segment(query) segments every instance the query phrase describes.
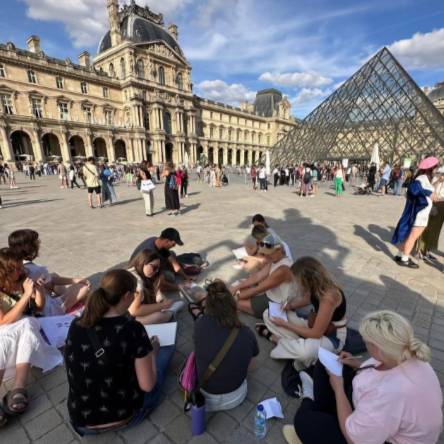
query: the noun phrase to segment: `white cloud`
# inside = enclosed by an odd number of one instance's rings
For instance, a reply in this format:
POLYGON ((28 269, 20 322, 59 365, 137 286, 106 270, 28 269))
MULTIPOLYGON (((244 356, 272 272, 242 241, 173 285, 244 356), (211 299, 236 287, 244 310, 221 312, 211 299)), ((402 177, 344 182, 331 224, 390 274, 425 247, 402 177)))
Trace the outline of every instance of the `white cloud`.
POLYGON ((282 73, 276 73, 264 72, 259 78, 259 80, 266 81, 278 85, 289 87, 321 87, 332 83, 332 79, 321 75, 315 72, 304 72, 282 73))
POLYGON ((212 100, 235 105, 239 105, 240 102, 249 101, 254 101, 257 92, 248 89, 244 85, 235 83, 233 84, 228 84, 221 80, 205 80, 197 85, 197 89, 200 95, 204 97, 212 100))
POLYGON ((390 45, 388 48, 395 56, 399 58, 402 63, 411 68, 428 69, 444 67, 444 27, 427 33, 416 33, 410 38, 397 41, 390 45))
POLYGON ((226 37, 221 34, 217 33, 212 35, 207 44, 199 47, 195 47, 187 49, 185 47, 184 51, 187 58, 194 60, 207 60, 212 58, 220 52, 219 52, 227 42, 226 37))
MULTIPOLYGON (((63 23, 71 39, 76 47, 88 47, 95 46, 108 29, 108 20, 105 0, 21 0, 27 4, 27 15, 31 18, 44 21, 55 21, 63 23)), ((160 12, 173 16, 194 0, 138 0, 137 3, 143 6, 148 5, 155 12, 160 12)), ((129 3, 120 1, 120 4, 129 3)))
POLYGON ((327 96, 331 92, 326 90, 322 90, 318 88, 303 88, 292 101, 295 105, 304 105, 312 102, 316 99, 322 98, 327 96))

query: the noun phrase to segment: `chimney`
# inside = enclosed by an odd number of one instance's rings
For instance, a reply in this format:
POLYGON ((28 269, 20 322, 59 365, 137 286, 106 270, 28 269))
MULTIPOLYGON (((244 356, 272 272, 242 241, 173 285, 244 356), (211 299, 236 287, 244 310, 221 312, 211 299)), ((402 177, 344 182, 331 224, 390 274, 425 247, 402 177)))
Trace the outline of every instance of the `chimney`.
POLYGON ((177 41, 178 41, 178 29, 177 25, 173 24, 170 24, 168 27, 168 31, 171 36, 177 41))
POLYGON ((90 65, 90 53, 87 51, 85 51, 81 53, 78 58, 80 66, 89 67, 90 65))
POLYGON ((120 29, 119 5, 118 0, 108 0, 107 3, 108 16, 110 28, 111 44, 112 47, 119 45, 122 41, 122 37, 120 29))
POLYGON ((29 51, 34 53, 37 54, 41 51, 40 44, 40 38, 37 36, 33 35, 29 37, 27 41, 28 49, 29 51))

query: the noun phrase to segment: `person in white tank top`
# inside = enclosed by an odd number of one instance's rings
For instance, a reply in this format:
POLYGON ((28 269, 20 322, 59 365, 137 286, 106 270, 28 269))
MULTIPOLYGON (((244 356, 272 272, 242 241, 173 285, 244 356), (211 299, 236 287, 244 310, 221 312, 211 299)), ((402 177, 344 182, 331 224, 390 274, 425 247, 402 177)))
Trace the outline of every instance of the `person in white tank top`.
POLYGON ((270 301, 283 304, 288 300, 296 295, 296 284, 290 269, 292 264, 292 260, 286 257, 284 247, 281 240, 269 233, 259 244, 260 250, 258 252, 270 258, 270 264, 253 274, 247 279, 232 287, 231 290, 237 301, 239 310, 261 319, 264 312, 268 307, 270 301))

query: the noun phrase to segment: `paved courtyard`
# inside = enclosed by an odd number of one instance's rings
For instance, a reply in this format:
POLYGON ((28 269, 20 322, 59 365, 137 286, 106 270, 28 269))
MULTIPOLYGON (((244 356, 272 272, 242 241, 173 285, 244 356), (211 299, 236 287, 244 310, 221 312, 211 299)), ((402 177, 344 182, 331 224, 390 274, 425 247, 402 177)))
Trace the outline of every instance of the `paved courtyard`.
MULTIPOLYGON (((87 206, 85 190, 60 190, 55 176, 29 183, 19 174, 19 190, 9 190, 0 185, 0 193, 7 208, 0 210, 0 246, 6 246, 8 233, 19 228, 32 228, 38 231, 42 240, 41 255, 38 262, 65 276, 85 276, 97 282, 104 270, 125 263, 133 248, 146 237, 158 233, 168 226, 176 226, 186 244, 176 252, 198 252, 206 254, 211 265, 203 278, 219 277, 232 281, 241 276, 232 268, 233 258, 231 250, 237 247, 248 233, 251 214, 262 212, 271 225, 291 247, 295 257, 306 255, 316 256, 328 267, 343 286, 347 297, 349 319, 354 327, 367 312, 380 308, 391 308, 411 319, 418 336, 428 342, 433 352, 433 365, 444 385, 444 275, 441 270, 424 264, 418 271, 401 268, 391 260, 394 249, 388 242, 404 204, 404 199, 394 197, 354 196, 347 192, 342 199, 336 199, 328 187, 324 186, 317 198, 298 198, 293 187, 270 189, 268 193, 254 192, 238 178, 227 188, 212 191, 205 185, 192 182, 182 215, 175 217, 163 212, 152 218, 145 217, 142 200, 136 189, 122 184, 116 187, 120 203, 112 208, 90 210, 87 206)), ((285 420, 270 420, 266 443, 282 444, 281 426, 292 421, 299 402, 283 394, 280 382, 282 364, 269 358, 271 344, 261 339, 257 370, 250 374, 247 401, 232 411, 214 414, 208 418, 207 434, 192 439, 190 418, 182 412, 183 398, 177 384, 177 371, 192 347, 192 320, 184 313, 180 316, 176 352, 161 406, 139 426, 126 432, 109 434, 82 440, 87 442, 168 444, 173 443, 253 443, 253 410, 257 401, 276 395, 282 403, 285 420)), ((68 425, 66 404, 67 386, 64 368, 60 368, 44 376, 34 372, 29 387, 33 399, 29 410, 0 433, 1 444, 44 443, 62 444, 81 441, 68 425)), ((163 189, 156 189, 156 212, 163 208, 163 189)), ((441 238, 439 261, 444 264, 444 242, 441 238)), ((245 323, 254 326, 254 320, 243 316, 245 323)))

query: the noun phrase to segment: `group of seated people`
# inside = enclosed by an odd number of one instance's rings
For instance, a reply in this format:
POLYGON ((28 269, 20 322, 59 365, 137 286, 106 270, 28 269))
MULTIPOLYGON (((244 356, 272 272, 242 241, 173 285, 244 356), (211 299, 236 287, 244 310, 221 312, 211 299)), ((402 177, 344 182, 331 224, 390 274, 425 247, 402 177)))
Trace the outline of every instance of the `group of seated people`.
POLYGON ((442 428, 442 394, 438 379, 430 365, 430 348, 414 336, 411 325, 399 314, 389 311, 372 312, 363 319, 359 329, 371 359, 361 362, 343 350, 347 334, 346 301, 344 293, 326 268, 314 257, 300 257, 294 262, 287 244, 269 227, 262 215, 254 215, 251 234, 244 242, 248 255, 242 261, 242 269, 248 275, 231 286, 219 279, 210 280, 203 289, 193 284, 195 267, 205 268, 208 264, 195 254, 176 256, 172 248, 183 245, 179 232, 173 228, 164 229, 159 237, 149 237, 135 249, 126 268, 112 269, 104 274, 98 287, 94 291, 88 279, 63 277, 34 262, 38 256, 40 244, 38 233, 32 230, 18 230, 9 236, 9 246, 0 250, 0 383, 15 373, 14 383, 3 399, 0 410, 0 426, 4 426, 10 417, 22 414, 30 404, 26 386, 31 365, 47 371, 62 363, 62 355, 42 338, 37 317, 73 312, 82 314, 72 322, 63 351, 69 386, 68 409, 72 427, 81 436, 128 428, 141 422, 161 402, 163 385, 176 346, 160 346, 158 337, 149 338, 144 325, 169 322, 176 319, 178 312, 189 302, 188 310, 195 320, 193 338, 198 380, 203 378, 212 362, 234 330, 237 335, 217 368, 201 387, 207 412, 233 409, 244 401, 248 393, 247 374, 254 367, 259 348, 255 333, 241 321, 240 312, 262 319, 256 326, 256 335, 274 343, 271 359, 292 360, 301 380, 300 395, 302 402, 292 425, 283 428, 285 439, 291 444, 346 443, 365 444, 436 443, 442 428), (344 366, 343 377, 331 375, 317 359, 320 346, 336 354, 344 366), (269 302, 279 304, 287 316, 287 320, 270 316, 269 302), (176 291, 186 297, 174 298, 176 291))

